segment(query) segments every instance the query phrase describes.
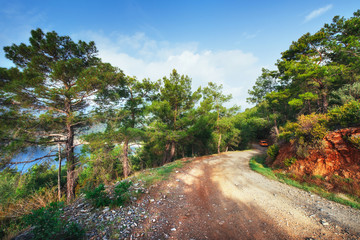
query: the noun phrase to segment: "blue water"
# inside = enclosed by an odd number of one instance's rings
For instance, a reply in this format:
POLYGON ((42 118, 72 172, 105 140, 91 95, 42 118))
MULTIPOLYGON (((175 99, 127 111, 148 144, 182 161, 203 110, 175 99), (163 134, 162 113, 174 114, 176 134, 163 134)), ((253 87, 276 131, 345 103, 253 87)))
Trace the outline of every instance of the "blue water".
MULTIPOLYGON (((43 148, 39 148, 33 147, 26 150, 28 151, 19 154, 15 156, 12 160, 12 162, 21 162, 28 161, 42 157, 49 154, 50 155, 58 155, 58 149, 57 145, 52 147, 43 148), (51 154, 48 153, 51 151, 51 154)), ((54 161, 56 157, 49 157, 51 158, 46 158, 33 162, 29 163, 15 164, 11 165, 11 168, 15 168, 19 171, 21 172, 25 172, 33 166, 33 165, 46 162, 50 162, 51 165, 56 165, 57 168, 58 164, 58 161, 54 161)), ((81 150, 81 145, 75 148, 75 154, 79 154, 81 150)), ((62 163, 62 167, 64 165, 66 161, 63 161, 66 159, 63 159, 62 163)))

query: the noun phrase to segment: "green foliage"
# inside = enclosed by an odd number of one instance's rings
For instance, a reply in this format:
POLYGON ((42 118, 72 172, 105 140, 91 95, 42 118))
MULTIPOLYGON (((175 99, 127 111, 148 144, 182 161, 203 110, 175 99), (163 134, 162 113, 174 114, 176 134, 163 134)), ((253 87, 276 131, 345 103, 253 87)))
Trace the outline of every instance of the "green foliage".
POLYGON ((317 114, 313 113, 309 115, 299 115, 297 122, 288 122, 282 127, 280 127, 280 131, 279 138, 286 141, 294 144, 297 156, 302 157, 308 157, 308 149, 321 148, 322 146, 322 140, 328 132, 327 122, 329 117, 325 114, 317 114))
POLYGON ((324 114, 317 114, 313 113, 309 115, 302 115, 298 117, 298 128, 296 129, 295 136, 298 138, 303 138, 304 141, 311 144, 314 144, 321 140, 326 134, 327 133, 327 129, 326 125, 328 120, 328 117, 324 114))
POLYGON ((121 146, 112 144, 107 138, 107 134, 99 133, 92 133, 83 138, 90 143, 83 146, 82 150, 82 154, 80 159, 83 164, 83 168, 79 176, 79 182, 80 188, 88 184, 98 185, 101 183, 107 183, 111 182, 115 180, 121 176, 123 172, 123 168, 121 164, 120 159, 122 155, 121 146))
POLYGON ((128 191, 129 187, 133 184, 132 183, 131 181, 123 181, 114 187, 114 198, 111 202, 111 205, 120 206, 121 206, 129 200, 130 196, 129 192, 128 191))
POLYGON ((250 168, 255 171, 260 173, 265 176, 271 179, 276 179, 276 177, 274 173, 270 168, 266 167, 265 161, 266 157, 267 156, 254 156, 256 157, 252 157, 249 163, 250 168))
MULTIPOLYGON (((90 126, 91 119, 88 107, 93 101, 96 95, 107 91, 122 82, 123 74, 120 70, 106 63, 102 63, 100 59, 96 57, 97 51, 94 41, 87 43, 83 41, 75 42, 68 36, 59 36, 55 31, 44 33, 41 29, 31 30, 31 36, 28 44, 11 45, 3 48, 7 58, 17 66, 19 70, 15 75, 10 69, 6 75, 9 81, 4 81, 1 90, 5 92, 7 96, 12 96, 10 103, 18 107, 12 109, 20 119, 28 119, 28 121, 20 121, 12 131, 5 129, 3 138, 8 140, 3 141, 5 148, 0 148, 1 153, 6 159, 10 159, 16 151, 15 147, 23 149, 30 146, 47 147, 59 142, 65 145, 65 154, 69 172, 73 172, 67 176, 74 176, 74 172, 78 162, 74 153, 74 137, 79 135, 80 131, 90 126)), ((75 186, 75 178, 67 177, 68 186, 75 186)), ((74 197, 74 189, 67 188, 67 196, 74 197)), ((11 118, 8 118, 6 123, 13 125, 11 118)), ((46 155, 54 158, 53 153, 46 155)), ((5 162, 1 159, 3 165, 9 162, 5 162)))
POLYGON ((280 145, 274 144, 270 146, 269 146, 267 150, 267 154, 271 159, 272 160, 274 161, 276 158, 279 152, 279 146, 280 145))
POLYGON ((85 199, 89 200, 95 207, 100 208, 98 207, 111 206, 121 206, 125 204, 129 199, 130 198, 130 194, 128 191, 129 187, 132 185, 132 181, 123 181, 114 187, 114 191, 113 196, 114 197, 110 198, 110 193, 108 193, 105 189, 105 188, 104 184, 100 184, 98 187, 93 188, 89 187, 88 188, 83 190, 85 194, 85 199))
POLYGON ((331 97, 330 99, 331 103, 338 105, 342 105, 347 103, 351 101, 358 100, 360 99, 360 82, 356 82, 352 84, 347 84, 337 90, 335 90, 332 92, 331 93, 331 97))
POLYGON ((250 143, 258 140, 259 139, 269 139, 270 131, 272 124, 267 118, 267 113, 264 109, 262 105, 255 107, 251 109, 246 109, 244 112, 240 113, 233 117, 233 123, 235 128, 239 130, 239 134, 238 137, 240 142, 238 144, 237 149, 241 150, 242 149, 247 149, 251 147, 250 143))
MULTIPOLYGON (((23 199, 28 197, 36 193, 39 193, 47 190, 45 189, 50 189, 57 185, 57 176, 58 172, 54 166, 50 166, 50 164, 46 162, 42 164, 36 164, 31 167, 27 172, 21 173, 14 169, 10 169, 8 168, 0 171, 0 190, 2 194, 0 196, 0 208, 6 208, 7 205, 19 199, 23 199)), ((61 186, 64 186, 66 181, 66 169, 62 169, 61 176, 61 186)))
MULTIPOLYGON (((146 146, 148 153, 146 153, 148 158, 154 158, 155 162, 162 158, 162 164, 172 161, 180 152, 178 146, 188 138, 187 131, 194 121, 193 108, 200 98, 200 88, 194 92, 191 91, 191 80, 188 76, 180 75, 174 68, 169 78, 165 77, 163 78, 158 99, 152 102, 151 106, 149 107, 152 117, 152 122, 147 133, 148 142, 146 146)), ((185 155, 184 150, 182 155, 185 155)))
POLYGON ((297 99, 295 98, 291 100, 288 102, 289 105, 295 108, 296 108, 300 109, 303 105, 304 103, 301 99, 297 99))
MULTIPOLYGON (((53 165, 51 168, 50 163, 44 163, 42 164, 36 164, 29 169, 28 172, 21 177, 17 190, 16 189, 18 197, 25 197, 43 188, 48 187, 52 187, 57 185, 57 171, 53 165)), ((65 177, 65 170, 63 170, 61 175, 65 177)), ((62 185, 66 184, 63 180, 62 185)), ((65 180, 65 178, 62 179, 65 180)))
POLYGON ((285 166, 288 167, 289 167, 297 161, 298 160, 294 157, 289 157, 291 158, 286 158, 284 161, 285 166))
POLYGON ((104 184, 100 184, 99 186, 93 189, 84 189, 85 197, 85 199, 90 200, 90 201, 94 206, 98 208, 99 207, 108 206, 111 202, 111 201, 108 195, 105 191, 105 187, 104 184))
POLYGON ((279 139, 284 140, 287 142, 288 142, 296 136, 296 132, 299 128, 299 124, 296 122, 290 122, 288 121, 284 126, 280 127, 280 130, 279 139))
POLYGON ((248 92, 251 97, 247 98, 247 102, 252 103, 261 103, 265 98, 266 94, 271 93, 269 92, 275 91, 279 84, 278 81, 278 75, 277 71, 271 71, 267 69, 263 68, 262 71, 262 75, 259 77, 257 79, 254 86, 253 85, 252 90, 248 90, 248 92))
POLYGON ((0 192, 3 194, 0 194, 0 206, 4 206, 8 204, 7 203, 16 198, 16 191, 18 184, 19 179, 20 177, 20 173, 17 173, 16 170, 11 169, 7 168, 0 172, 0 192))
POLYGON ((54 202, 49 205, 45 207, 35 210, 30 214, 24 217, 24 221, 26 225, 30 225, 33 227, 32 232, 34 235, 34 239, 38 240, 47 239, 83 239, 85 236, 85 232, 78 224, 74 223, 68 223, 61 218, 63 203, 54 202))
POLYGON ((360 150, 360 136, 356 135, 358 136, 355 135, 350 137, 348 139, 346 139, 354 145, 354 146, 360 150))
POLYGON ((360 101, 356 101, 354 100, 347 103, 342 106, 336 107, 330 110, 328 114, 329 118, 329 125, 335 127, 339 127, 339 126, 343 127, 358 126, 360 125, 360 101))

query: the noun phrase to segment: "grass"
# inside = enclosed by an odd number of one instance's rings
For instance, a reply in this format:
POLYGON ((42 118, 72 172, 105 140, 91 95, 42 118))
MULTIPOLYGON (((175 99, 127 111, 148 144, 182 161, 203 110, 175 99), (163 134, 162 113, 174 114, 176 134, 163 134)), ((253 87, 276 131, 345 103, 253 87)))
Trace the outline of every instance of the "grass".
POLYGON ((145 186, 147 187, 161 181, 166 180, 170 177, 169 176, 174 169, 177 169, 183 167, 185 163, 189 162, 187 161, 178 160, 171 163, 169 163, 160 167, 146 170, 144 172, 138 173, 140 174, 135 177, 145 182, 145 186))
POLYGON ((271 179, 277 179, 276 175, 275 174, 270 168, 266 167, 264 167, 265 165, 265 157, 261 156, 256 156, 251 159, 249 164, 251 169, 271 179))
MULTIPOLYGON (((326 189, 320 186, 314 184, 310 184, 305 182, 301 182, 292 178, 289 174, 275 172, 265 164, 266 156, 255 156, 250 160, 249 164, 251 169, 269 178, 304 190, 310 192, 317 194, 329 200, 349 206, 356 209, 360 209, 360 199, 356 197, 349 194, 341 193, 335 193, 327 191, 326 189)), ((318 176, 315 177, 319 178, 318 176)))

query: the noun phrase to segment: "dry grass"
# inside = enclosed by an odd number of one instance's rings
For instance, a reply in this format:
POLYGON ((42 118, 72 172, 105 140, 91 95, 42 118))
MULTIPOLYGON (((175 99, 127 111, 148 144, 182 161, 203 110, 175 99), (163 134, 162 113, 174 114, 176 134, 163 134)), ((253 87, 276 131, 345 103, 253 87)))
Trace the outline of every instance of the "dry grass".
POLYGON ((57 201, 57 187, 52 187, 54 188, 48 189, 48 188, 34 194, 24 199, 20 199, 14 202, 9 204, 6 206, 1 206, 0 209, 0 219, 9 218, 17 218, 24 215, 31 213, 32 210, 44 207, 50 203, 51 202, 57 201))

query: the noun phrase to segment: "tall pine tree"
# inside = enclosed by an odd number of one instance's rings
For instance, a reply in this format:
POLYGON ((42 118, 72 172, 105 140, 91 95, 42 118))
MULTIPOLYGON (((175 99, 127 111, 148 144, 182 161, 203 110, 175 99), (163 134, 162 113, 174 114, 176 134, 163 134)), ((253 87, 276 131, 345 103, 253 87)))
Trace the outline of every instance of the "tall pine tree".
POLYGON ((123 77, 123 73, 109 64, 102 63, 100 59, 96 57, 97 51, 94 42, 87 43, 83 41, 74 42, 69 36, 60 36, 55 32, 44 33, 41 29, 32 30, 28 45, 22 43, 18 45, 14 44, 4 48, 7 58, 13 61, 19 70, 19 75, 6 82, 5 86, 11 84, 8 88, 3 88, 11 97, 12 104, 19 106, 16 113, 24 118, 25 113, 34 124, 30 127, 22 123, 17 125, 17 131, 7 132, 7 146, 16 145, 27 147, 29 142, 34 146, 46 146, 60 142, 64 145, 67 164, 67 201, 73 200, 77 176, 76 167, 78 163, 74 153, 76 136, 80 134, 82 129, 90 125, 89 112, 95 95, 117 85, 123 77))

